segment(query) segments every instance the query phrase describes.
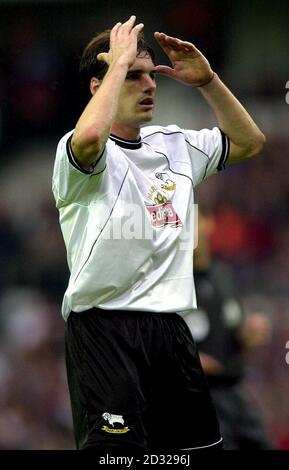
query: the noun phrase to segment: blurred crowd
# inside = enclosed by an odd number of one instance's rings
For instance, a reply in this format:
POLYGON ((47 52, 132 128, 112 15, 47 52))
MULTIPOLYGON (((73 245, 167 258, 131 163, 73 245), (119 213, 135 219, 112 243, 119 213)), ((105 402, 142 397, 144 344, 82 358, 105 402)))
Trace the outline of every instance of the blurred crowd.
MULTIPOLYGON (((19 3, 0 6, 0 25, 3 38, 0 44, 0 154, 1 162, 0 185, 0 368, 0 449, 73 449, 74 445, 64 361, 64 324, 60 312, 62 297, 69 276, 63 241, 51 192, 51 175, 56 144, 60 137, 73 127, 87 95, 79 88, 77 81, 77 60, 82 47, 92 34, 120 19, 111 2, 98 2, 101 20, 95 28, 96 8, 92 16, 89 1, 68 6, 66 2, 25 7, 19 3)), ((289 196, 288 176, 289 172, 289 137, 272 132, 267 138, 268 143, 263 153, 251 162, 228 167, 221 176, 212 177, 197 189, 197 202, 213 213, 216 228, 211 237, 212 256, 229 263, 234 271, 246 313, 261 311, 270 318, 272 325, 271 337, 267 344, 246 353, 246 386, 260 406, 271 441, 277 449, 289 449, 289 408, 288 404, 289 380, 286 345, 289 339, 289 223, 288 218, 289 196)), ((231 25, 235 15, 230 2, 220 1, 222 8, 216 8, 216 2, 171 1, 160 2, 158 16, 150 14, 155 2, 149 2, 143 14, 144 20, 151 19, 148 32, 162 29, 193 41, 212 59, 220 74, 231 78, 228 39, 224 30, 225 23, 231 25), (199 19, 191 34, 192 17, 199 19), (181 24, 175 20, 181 16, 187 20, 181 24), (153 24, 161 18, 162 24, 153 24)), ((269 95, 284 101, 282 94, 285 82, 279 83, 277 74, 278 60, 274 57, 275 71, 269 80, 265 72, 258 93, 254 80, 251 89, 240 88, 244 97, 256 92, 264 105, 269 95)), ((241 20, 245 11, 240 7, 239 33, 242 38, 241 20)), ((129 1, 120 18, 131 12, 131 5, 129 1)), ((233 83, 237 94, 240 74, 233 83)), ((271 30, 276 31, 277 16, 271 30)), ((136 13, 145 8, 136 6, 136 13)), ((239 39, 239 52, 243 42, 239 39)))

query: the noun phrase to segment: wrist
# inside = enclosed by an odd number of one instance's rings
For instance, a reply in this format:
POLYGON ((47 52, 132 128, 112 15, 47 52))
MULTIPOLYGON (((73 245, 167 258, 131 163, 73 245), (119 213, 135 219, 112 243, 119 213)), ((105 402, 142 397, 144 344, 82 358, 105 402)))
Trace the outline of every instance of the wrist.
POLYGON ((129 60, 127 58, 123 57, 119 57, 113 61, 111 65, 128 70, 130 66, 131 65, 129 60))
POLYGON ((205 86, 211 83, 215 77, 216 75, 216 73, 212 71, 212 73, 210 77, 205 81, 202 83, 198 85, 195 85, 196 88, 200 88, 205 86))
POLYGON ((108 72, 120 74, 120 76, 125 75, 126 75, 129 68, 129 63, 126 61, 121 59, 117 59, 117 60, 111 62, 111 63, 108 68, 108 72))

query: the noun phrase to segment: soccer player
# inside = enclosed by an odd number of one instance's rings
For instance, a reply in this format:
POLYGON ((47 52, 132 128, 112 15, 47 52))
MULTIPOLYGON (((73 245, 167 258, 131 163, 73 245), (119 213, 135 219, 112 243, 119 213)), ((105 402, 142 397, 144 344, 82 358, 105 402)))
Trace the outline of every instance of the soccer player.
POLYGON ((262 148, 265 138, 247 112, 222 82, 200 51, 192 44, 156 31, 154 37, 170 59, 171 67, 155 64, 154 53, 142 38, 143 23, 136 24, 136 16, 93 38, 84 50, 80 66, 81 75, 86 79, 92 95, 73 130, 67 133, 58 143, 53 178, 53 191, 60 214, 60 222, 67 250, 67 255, 71 276, 64 296, 62 312, 67 323, 66 336, 67 369, 77 449, 136 450, 218 449, 222 441, 215 413, 191 333, 179 312, 196 305, 193 283, 192 248, 193 218, 193 188, 208 176, 224 168, 225 162, 237 162, 256 155, 262 148), (158 72, 198 90, 213 109, 218 125, 211 130, 184 130, 175 125, 142 127, 152 119, 155 101, 156 85, 155 77, 158 72))

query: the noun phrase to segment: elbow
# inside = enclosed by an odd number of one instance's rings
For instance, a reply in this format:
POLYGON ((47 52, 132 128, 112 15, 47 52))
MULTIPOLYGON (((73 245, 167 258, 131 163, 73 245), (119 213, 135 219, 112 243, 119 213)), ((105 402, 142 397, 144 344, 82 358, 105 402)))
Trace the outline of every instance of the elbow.
POLYGON ((246 147, 245 152, 246 155, 245 158, 249 158, 254 157, 260 153, 263 149, 265 144, 266 144, 266 138, 264 134, 260 131, 260 132, 249 140, 246 147))
POLYGON ((95 160, 97 154, 98 156, 101 146, 101 138, 98 133, 96 129, 88 129, 78 133, 76 128, 73 135, 71 141, 72 149, 79 161, 85 164, 91 164, 95 160))
POLYGON ((88 128, 84 130, 78 131, 77 127, 73 133, 72 140, 72 145, 82 150, 88 149, 90 148, 97 147, 100 141, 100 136, 96 129, 94 128, 88 128))
POLYGON ((264 134, 260 131, 252 140, 249 146, 248 151, 248 157, 252 157, 257 155, 260 154, 264 147, 266 143, 266 138, 264 134))

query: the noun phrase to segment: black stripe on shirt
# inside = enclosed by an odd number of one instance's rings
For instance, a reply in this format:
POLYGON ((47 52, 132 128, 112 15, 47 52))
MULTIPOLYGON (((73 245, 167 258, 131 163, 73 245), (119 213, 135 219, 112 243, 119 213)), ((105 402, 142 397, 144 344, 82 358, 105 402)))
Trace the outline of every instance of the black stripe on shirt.
POLYGON ((73 281, 73 282, 77 282, 76 281, 84 268, 89 260, 95 245, 99 239, 106 226, 109 221, 114 210, 116 204, 119 198, 121 192, 128 173, 129 171, 129 167, 128 167, 125 174, 122 182, 112 208, 104 224, 97 237, 93 243, 91 247, 90 251, 85 261, 79 270, 73 281))
POLYGON ((97 165, 104 154, 104 152, 105 148, 104 147, 103 151, 99 157, 96 162, 90 165, 91 169, 87 170, 80 166, 80 165, 76 157, 73 152, 71 144, 72 136, 72 134, 68 139, 66 144, 66 148, 69 161, 72 165, 75 168, 81 172, 85 174, 89 174, 90 175, 92 174, 94 170, 96 165, 97 165))
POLYGON ((229 154, 230 146, 230 141, 227 135, 219 128, 221 134, 222 144, 222 150, 219 162, 217 168, 218 171, 225 169, 225 164, 227 160, 229 154))
POLYGON ((152 133, 144 136, 143 137, 144 140, 147 137, 149 137, 158 133, 165 135, 182 134, 186 143, 188 144, 193 148, 194 148, 206 156, 207 159, 210 160, 210 158, 208 154, 206 153, 201 149, 192 144, 189 140, 186 139, 185 134, 183 131, 164 132, 162 132, 164 131, 156 131, 152 133))
POLYGON ((155 150, 154 149, 155 153, 157 153, 164 156, 166 159, 168 164, 169 170, 173 173, 178 175, 183 176, 189 179, 192 184, 193 188, 194 186, 193 180, 190 177, 190 176, 184 174, 173 170, 170 166, 170 161, 167 155, 162 152, 155 150))

